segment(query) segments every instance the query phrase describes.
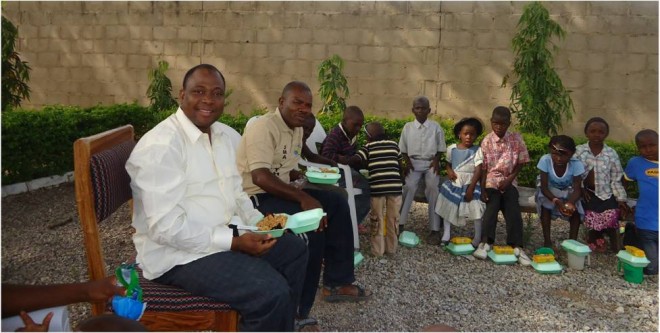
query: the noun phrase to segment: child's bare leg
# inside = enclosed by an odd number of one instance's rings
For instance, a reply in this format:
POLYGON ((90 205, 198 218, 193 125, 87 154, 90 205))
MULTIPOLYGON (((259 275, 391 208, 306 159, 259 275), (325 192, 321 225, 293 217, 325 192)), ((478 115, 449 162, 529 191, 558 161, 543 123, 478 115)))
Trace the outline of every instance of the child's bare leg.
POLYGON ((551 215, 550 210, 549 210, 545 208, 541 208, 541 221, 544 240, 544 247, 550 247, 552 246, 551 235, 550 236, 551 228, 551 215))
POLYGON ((481 239, 482 231, 482 220, 480 219, 476 219, 478 220, 474 220, 474 236, 472 240, 472 244, 475 248, 478 246, 481 239))
POLYGON ((569 238, 575 240, 577 240, 578 235, 581 221, 580 222, 579 213, 575 212, 571 217, 569 221, 570 221, 570 225, 569 238))
POLYGON ((613 253, 617 253, 619 249, 619 245, 620 239, 619 241, 620 236, 618 228, 608 228, 607 231, 609 237, 611 250, 613 253))

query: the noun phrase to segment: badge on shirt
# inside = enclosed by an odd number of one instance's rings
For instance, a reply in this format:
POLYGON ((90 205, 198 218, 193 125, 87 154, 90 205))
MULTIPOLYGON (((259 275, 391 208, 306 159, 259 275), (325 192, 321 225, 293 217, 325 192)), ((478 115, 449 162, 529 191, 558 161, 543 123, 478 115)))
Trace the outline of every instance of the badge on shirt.
POLYGON ((658 168, 650 168, 645 171, 646 176, 654 178, 658 178, 658 168))

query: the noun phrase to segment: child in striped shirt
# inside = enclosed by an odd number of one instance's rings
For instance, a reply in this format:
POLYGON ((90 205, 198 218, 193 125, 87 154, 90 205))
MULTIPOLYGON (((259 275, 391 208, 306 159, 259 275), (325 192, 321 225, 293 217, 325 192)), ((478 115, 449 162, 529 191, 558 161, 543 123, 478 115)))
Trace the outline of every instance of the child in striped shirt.
POLYGON ((371 122, 364 127, 368 142, 356 154, 369 171, 370 197, 371 210, 370 214, 372 254, 376 256, 381 256, 385 253, 394 254, 397 248, 398 221, 400 216, 399 210, 402 198, 402 186, 401 169, 402 155, 396 142, 387 139, 383 126, 377 122, 371 122))

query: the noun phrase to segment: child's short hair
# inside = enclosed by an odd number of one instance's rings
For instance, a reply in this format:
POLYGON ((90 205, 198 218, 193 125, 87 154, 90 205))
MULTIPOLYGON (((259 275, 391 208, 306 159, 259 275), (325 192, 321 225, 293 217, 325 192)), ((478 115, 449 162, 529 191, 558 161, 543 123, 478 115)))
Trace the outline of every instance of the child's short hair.
POLYGON ((498 106, 496 107, 495 107, 492 113, 492 117, 494 118, 495 117, 500 118, 506 120, 510 120, 511 118, 511 112, 509 108, 504 106, 498 106))
POLYGON ((606 121, 606 120, 600 117, 591 117, 586 123, 584 128, 584 132, 586 135, 588 127, 593 123, 597 123, 596 122, 604 124, 608 133, 609 133, 609 125, 606 121))
POLYGON ((576 150, 576 145, 574 140, 570 136, 564 135, 557 135, 550 138, 548 146, 550 148, 554 148, 557 150, 566 150, 570 151, 574 153, 576 150))
POLYGON ((453 129, 456 138, 459 139, 459 135, 462 129, 465 125, 469 125, 475 128, 478 137, 481 135, 483 131, 483 125, 479 119, 478 118, 470 117, 465 117, 467 118, 463 118, 456 123, 453 129))
POLYGON ((656 139, 657 142, 658 138, 658 133, 655 131, 651 129, 643 129, 636 134, 635 138, 635 142, 638 143, 641 138, 644 137, 652 137, 656 139))

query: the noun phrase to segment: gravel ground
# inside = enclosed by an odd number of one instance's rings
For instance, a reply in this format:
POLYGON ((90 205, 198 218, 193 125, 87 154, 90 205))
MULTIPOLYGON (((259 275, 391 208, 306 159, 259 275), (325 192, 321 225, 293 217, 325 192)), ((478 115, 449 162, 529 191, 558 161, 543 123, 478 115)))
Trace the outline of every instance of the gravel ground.
MULTIPOLYGON (((368 254, 369 241, 362 235, 361 242, 365 259, 356 271, 358 281, 373 293, 372 299, 362 304, 331 304, 318 300, 312 312, 325 331, 418 331, 429 325, 442 323, 463 331, 658 331, 658 279, 646 279, 639 285, 626 282, 616 270, 616 261, 613 254, 593 254, 590 266, 581 271, 567 269, 561 275, 541 275, 529 267, 495 265, 491 262, 456 257, 424 242, 428 230, 425 217, 426 205, 416 203, 406 230, 417 232, 423 243, 413 249, 401 247, 396 255, 374 258, 368 254)), ((37 284, 74 282, 87 280, 87 268, 75 203, 73 184, 64 184, 57 187, 2 198, 2 282, 37 284)), ((109 268, 134 256, 128 207, 124 206, 101 226, 109 268)), ((72 326, 90 314, 90 307, 86 303, 70 307, 72 326)), ((553 225, 553 237, 557 243, 568 235, 568 223, 556 221, 553 225)), ((542 245, 540 225, 535 223, 528 249, 536 248, 542 245)), ((471 236, 472 227, 454 228, 454 235, 471 236)), ((505 241, 503 222, 498 229, 498 241, 505 241)), ((566 267, 566 254, 562 251, 557 260, 566 267)))

